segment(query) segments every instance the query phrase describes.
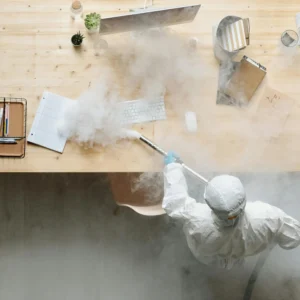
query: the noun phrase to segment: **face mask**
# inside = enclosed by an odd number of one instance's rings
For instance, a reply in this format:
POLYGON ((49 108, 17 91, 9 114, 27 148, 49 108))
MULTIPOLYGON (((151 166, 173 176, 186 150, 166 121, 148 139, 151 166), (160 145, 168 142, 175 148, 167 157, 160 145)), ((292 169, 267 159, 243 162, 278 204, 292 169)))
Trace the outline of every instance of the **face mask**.
POLYGON ((235 217, 237 218, 231 219, 220 219, 212 210, 212 215, 215 223, 220 226, 225 227, 232 227, 238 222, 239 218, 239 216, 235 217))

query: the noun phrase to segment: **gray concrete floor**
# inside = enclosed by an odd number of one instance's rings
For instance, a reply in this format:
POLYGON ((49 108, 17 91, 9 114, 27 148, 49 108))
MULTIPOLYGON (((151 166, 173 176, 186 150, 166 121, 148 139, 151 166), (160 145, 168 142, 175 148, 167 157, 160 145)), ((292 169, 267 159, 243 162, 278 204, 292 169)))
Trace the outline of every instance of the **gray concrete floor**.
MULTIPOLYGON (((63 300, 125 299, 136 300, 161 299, 184 300, 242 299, 247 282, 257 258, 251 258, 243 268, 230 271, 218 270, 204 266, 195 260, 187 247, 179 224, 175 223, 166 216, 154 217, 143 217, 127 208, 116 209, 106 177, 98 174, 68 175, 51 174, 43 175, 1 174, 0 194, 0 300, 44 300, 48 299, 63 300)), ((264 266, 257 282, 252 299, 290 299, 300 299, 300 249, 285 251, 281 249, 275 249, 264 266)), ((300 193, 299 174, 269 175, 241 175, 247 189, 249 199, 259 199, 279 206, 300 220, 299 197, 300 193)))

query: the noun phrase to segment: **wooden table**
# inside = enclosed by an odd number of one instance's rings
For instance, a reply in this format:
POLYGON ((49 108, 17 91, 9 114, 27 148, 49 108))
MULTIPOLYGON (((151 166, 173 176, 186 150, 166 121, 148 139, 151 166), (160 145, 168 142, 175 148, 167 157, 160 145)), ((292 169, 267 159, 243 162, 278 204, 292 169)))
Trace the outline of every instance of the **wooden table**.
MULTIPOLYGON (((290 0, 287 5, 285 1, 265 0, 252 1, 240 0, 203 0, 201 8, 196 19, 193 23, 171 27, 185 38, 198 37, 200 41, 198 52, 207 66, 207 74, 199 84, 199 101, 185 109, 191 109, 197 113, 199 124, 198 134, 187 134, 183 119, 184 109, 181 116, 170 111, 166 121, 137 126, 147 137, 155 141, 167 149, 174 149, 191 165, 198 170, 211 171, 295 171, 300 170, 300 109, 299 105, 300 87, 300 48, 293 57, 289 56, 289 66, 285 67, 287 56, 280 51, 278 45, 281 33, 287 29, 295 29, 295 14, 300 11, 300 4, 298 0, 290 0), (218 75, 218 64, 213 55, 212 34, 212 27, 227 15, 236 15, 242 17, 249 17, 251 22, 251 45, 243 52, 267 67, 269 71, 264 85, 269 84, 295 98, 296 104, 281 135, 275 139, 266 139, 260 135, 252 136, 247 133, 248 122, 253 114, 259 93, 248 108, 240 109, 215 105, 218 75)), ((92 37, 88 35, 80 51, 76 51, 71 44, 70 37, 79 30, 85 32, 83 21, 73 22, 69 14, 70 0, 54 0, 50 1, 34 0, 23 1, 15 0, 7 0, 0 8, 0 76, 1 96, 25 97, 28 101, 28 131, 30 128, 42 94, 46 90, 74 99, 87 89, 101 68, 101 56, 95 56, 92 37)), ((0 159, 0 171, 5 172, 138 172, 162 170, 161 158, 138 142, 121 142, 116 146, 104 149, 86 150, 76 144, 68 143, 62 155, 33 145, 28 145, 26 159, 0 159)), ((105 16, 110 16, 127 12, 129 8, 142 7, 143 1, 82 0, 85 12, 98 12, 105 16)), ((187 4, 184 0, 153 1, 156 7, 169 7, 187 4)), ((107 37, 108 45, 114 45, 114 40, 123 39, 121 35, 107 37)), ((191 4, 199 3, 193 0, 191 4)))

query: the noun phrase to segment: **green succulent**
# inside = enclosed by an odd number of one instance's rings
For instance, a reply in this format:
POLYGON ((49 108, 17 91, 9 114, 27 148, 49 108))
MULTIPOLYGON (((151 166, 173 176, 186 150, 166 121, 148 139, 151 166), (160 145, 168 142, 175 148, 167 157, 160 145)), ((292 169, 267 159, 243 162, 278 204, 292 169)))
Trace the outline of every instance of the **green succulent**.
POLYGON ((100 14, 95 13, 91 13, 87 15, 86 14, 85 20, 85 24, 86 28, 90 30, 91 29, 95 29, 99 27, 100 25, 101 18, 100 14))
POLYGON ((73 35, 71 40, 73 44, 77 46, 81 45, 82 42, 85 37, 80 33, 80 30, 77 34, 73 35))

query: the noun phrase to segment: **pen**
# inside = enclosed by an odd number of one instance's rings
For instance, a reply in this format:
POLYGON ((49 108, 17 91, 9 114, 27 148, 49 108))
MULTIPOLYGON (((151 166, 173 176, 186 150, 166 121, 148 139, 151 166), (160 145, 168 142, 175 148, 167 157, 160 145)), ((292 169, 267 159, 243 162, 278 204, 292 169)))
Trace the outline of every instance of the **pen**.
POLYGON ((2 135, 4 138, 5 130, 5 111, 6 103, 6 99, 4 98, 3 110, 3 114, 1 122, 2 130, 2 135), (3 123, 3 127, 2 125, 3 123))
POLYGON ((17 141, 13 140, 8 141, 2 140, 0 140, 0 144, 17 144, 17 141))
POLYGON ((9 104, 4 105, 6 106, 5 109, 5 134, 6 138, 8 136, 9 128, 9 104))
POLYGON ((21 140, 23 138, 10 138, 0 137, 0 144, 17 144, 17 141, 21 140))
POLYGON ((10 117, 10 104, 6 104, 8 105, 7 120, 7 135, 9 135, 9 131, 10 117))
POLYGON ((23 139, 23 137, 0 137, 0 141, 9 141, 7 140, 11 141, 9 140, 18 141, 23 139))

